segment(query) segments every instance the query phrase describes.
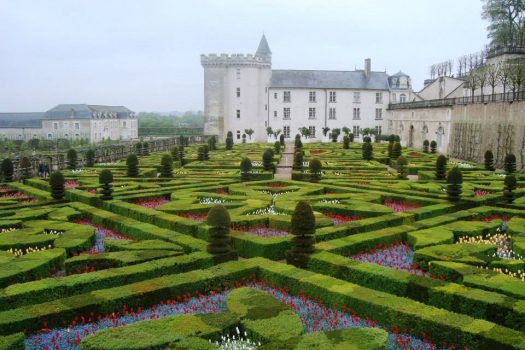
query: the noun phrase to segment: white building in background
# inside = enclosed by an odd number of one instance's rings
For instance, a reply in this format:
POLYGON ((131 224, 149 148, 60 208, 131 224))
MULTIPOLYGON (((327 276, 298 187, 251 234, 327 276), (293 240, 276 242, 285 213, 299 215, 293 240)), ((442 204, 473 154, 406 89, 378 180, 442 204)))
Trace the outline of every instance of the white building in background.
POLYGON ((330 129, 348 127, 356 137, 361 137, 363 128, 374 128, 381 134, 386 128, 386 110, 390 101, 405 102, 413 100, 413 95, 409 76, 401 72, 391 76, 384 72, 372 71, 370 58, 365 60, 364 69, 351 71, 291 70, 272 70, 271 63, 272 54, 264 34, 254 55, 250 54, 246 55, 241 54, 201 55, 201 63, 204 69, 204 100, 206 121, 204 132, 208 135, 218 135, 222 142, 229 130, 233 133, 235 142, 240 142, 246 129, 254 129, 252 138, 259 142, 267 140, 266 127, 270 127, 274 130, 281 130, 286 138, 293 138, 303 126, 309 128, 312 140, 322 140, 325 126, 330 129))

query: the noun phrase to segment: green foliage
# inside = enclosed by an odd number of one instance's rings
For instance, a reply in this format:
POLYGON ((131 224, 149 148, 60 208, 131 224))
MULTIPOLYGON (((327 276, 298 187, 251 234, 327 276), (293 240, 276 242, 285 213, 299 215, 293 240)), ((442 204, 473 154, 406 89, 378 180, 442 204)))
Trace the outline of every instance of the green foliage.
POLYGON ((430 149, 431 153, 436 153, 437 151, 437 142, 433 140, 430 143, 430 149))
POLYGON ((504 182, 504 196, 507 201, 507 202, 512 203, 514 200, 514 195, 513 191, 515 190, 517 186, 517 182, 516 177, 512 174, 510 174, 505 177, 504 182))
POLYGON ((349 136, 349 141, 352 142, 354 142, 354 134, 353 133, 349 133, 348 138, 349 136))
POLYGON ((343 133, 347 136, 350 134, 350 128, 349 128, 345 126, 341 129, 343 133))
POLYGON ((185 150, 184 143, 180 143, 182 144, 179 144, 179 150, 178 159, 180 163, 181 167, 182 167, 186 164, 185 155, 185 150))
POLYGON ((63 174, 59 171, 55 171, 57 172, 53 172, 50 176, 49 182, 51 189, 51 195, 53 199, 58 200, 63 199, 65 195, 65 185, 64 187, 65 180, 63 174))
POLYGON ((303 166, 303 151, 301 150, 297 150, 294 152, 293 169, 294 170, 302 170, 303 166))
POLYGON ((391 156, 390 158, 394 159, 398 159, 401 155, 401 146, 400 142, 395 142, 392 147, 391 156))
POLYGON ((301 149, 303 146, 301 139, 301 135, 300 134, 296 134, 294 142, 294 148, 297 149, 301 149))
POLYGON ((281 145, 280 141, 275 141, 274 146, 274 150, 275 154, 280 154, 281 150, 281 145))
POLYGON ((210 210, 205 223, 210 226, 208 233, 208 242, 207 251, 214 256, 216 262, 222 262, 230 260, 237 260, 238 256, 232 247, 231 242, 231 238, 229 234, 229 229, 231 222, 230 216, 227 209, 222 204, 215 204, 210 210))
POLYGON ((28 157, 24 157, 26 156, 22 157, 20 162, 21 178, 24 180, 29 178, 32 177, 32 166, 31 162, 28 157))
POLYGON ((213 136, 209 138, 208 141, 209 150, 212 151, 216 150, 217 148, 216 143, 217 141, 215 136, 213 136))
POLYGON ((349 149, 349 145, 350 141, 349 137, 346 134, 343 138, 343 149, 349 149))
POLYGON ((436 163, 435 168, 436 166, 435 176, 437 180, 445 180, 446 176, 447 159, 444 155, 440 155, 436 160, 436 163))
POLYGON ((282 147, 286 146, 285 145, 285 138, 284 134, 281 134, 279 137, 279 141, 282 147))
POLYGON ((336 143, 341 132, 341 129, 337 128, 333 128, 335 129, 332 129, 331 136, 332 142, 336 143))
POLYGON ((250 180, 252 168, 252 163, 250 159, 246 157, 244 157, 241 161, 240 165, 240 169, 241 179, 245 181, 246 181, 250 180))
POLYGON ((85 163, 86 167, 93 167, 95 163, 95 151, 92 149, 88 149, 85 155, 85 163))
POLYGON ((149 143, 147 142, 143 142, 142 145, 142 154, 145 155, 149 155, 149 143))
POLYGON ((396 165, 397 165, 398 178, 402 180, 406 180, 407 179, 408 171, 408 161, 405 157, 401 156, 399 157, 398 157, 396 165))
POLYGON ((394 143, 390 142, 389 141, 387 148, 387 155, 389 159, 393 158, 392 155, 393 147, 394 143))
POLYGON ((234 143, 233 136, 231 132, 232 131, 229 131, 225 141, 225 144, 226 150, 232 150, 233 148, 234 143))
POLYGON ((312 254, 315 250, 314 246, 315 242, 315 218, 311 205, 306 201, 299 201, 296 206, 291 219, 291 232, 294 237, 292 239, 292 248, 287 253, 287 262, 298 267, 306 268, 310 254, 312 254))
POLYGON ((166 178, 171 178, 173 175, 173 159, 171 155, 170 154, 166 154, 162 156, 161 161, 161 165, 160 176, 166 178))
POLYGON ((389 137, 388 141, 391 143, 393 143, 397 141, 396 136, 398 135, 391 134, 389 137))
POLYGON ((322 166, 321 161, 317 158, 312 158, 309 163, 309 167, 310 177, 311 181, 316 182, 320 180, 322 176, 322 166))
POLYGON ((373 147, 371 143, 367 142, 364 142, 362 146, 362 155, 363 159, 369 161, 373 159, 373 147))
POLYGON ((328 127, 323 127, 322 130, 324 136, 328 136, 327 135, 330 130, 330 128, 328 127))
POLYGON ((173 160, 176 161, 180 160, 179 159, 179 148, 177 146, 173 146, 170 150, 171 155, 173 160))
POLYGON ((246 129, 244 130, 245 134, 249 136, 249 137, 251 141, 251 136, 253 135, 254 131, 253 129, 249 128, 250 129, 246 129))
POLYGON ((487 150, 484 155, 484 161, 485 169, 488 171, 493 171, 495 170, 494 163, 494 156, 492 151, 491 150, 487 150))
POLYGON ((429 146, 430 142, 429 141, 425 139, 423 143, 423 151, 424 153, 428 153, 429 151, 429 146))
POLYGON ((264 170, 268 171, 272 171, 274 170, 273 157, 273 151, 270 149, 266 149, 268 150, 265 150, 262 157, 262 161, 264 170))
POLYGON ((127 157, 126 161, 127 169, 127 176, 130 177, 137 177, 139 174, 139 163, 138 158, 135 154, 131 154, 127 157))
POLYGON ((463 178, 461 170, 457 167, 454 167, 448 172, 447 177, 447 192, 449 200, 453 202, 459 201, 462 191, 462 186, 463 178))
POLYGON ((141 155, 142 153, 142 142, 138 142, 134 145, 135 149, 135 153, 138 155, 141 155))
POLYGON ((113 182, 113 175, 110 169, 103 169, 99 174, 99 185, 100 183, 102 189, 101 192, 102 194, 101 199, 104 200, 109 200, 113 199, 112 195, 112 191, 113 192, 111 183, 113 182))
POLYGON ((77 168, 78 154, 76 150, 74 149, 69 149, 67 152, 68 169, 73 170, 77 168))
POLYGON ((506 173, 509 174, 516 172, 516 157, 514 154, 510 153, 506 155, 504 161, 504 168, 506 173))

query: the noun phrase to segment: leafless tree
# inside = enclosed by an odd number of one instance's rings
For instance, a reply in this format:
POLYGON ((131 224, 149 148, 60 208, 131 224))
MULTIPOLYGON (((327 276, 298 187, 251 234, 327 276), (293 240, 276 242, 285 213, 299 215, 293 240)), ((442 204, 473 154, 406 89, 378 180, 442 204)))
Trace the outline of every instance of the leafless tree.
POLYGON ((494 99, 495 87, 499 84, 500 78, 500 69, 501 65, 499 64, 491 64, 486 66, 486 69, 487 83, 491 88, 491 95, 492 99, 494 99))

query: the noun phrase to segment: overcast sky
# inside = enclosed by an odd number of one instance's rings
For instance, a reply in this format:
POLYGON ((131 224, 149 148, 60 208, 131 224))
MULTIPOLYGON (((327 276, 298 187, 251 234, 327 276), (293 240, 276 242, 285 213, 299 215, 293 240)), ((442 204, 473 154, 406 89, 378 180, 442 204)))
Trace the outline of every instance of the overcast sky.
POLYGON ((372 58, 372 69, 393 74, 400 70, 411 75, 415 90, 421 89, 430 64, 482 49, 486 43, 486 22, 480 18, 482 0, 219 0, 75 0, 0 0, 0 112, 44 111, 60 103, 78 103, 124 105, 136 111, 180 111, 203 109, 203 70, 200 64, 200 53, 254 53, 264 31, 273 54, 273 69, 305 69, 350 70, 362 68, 364 57, 372 58))

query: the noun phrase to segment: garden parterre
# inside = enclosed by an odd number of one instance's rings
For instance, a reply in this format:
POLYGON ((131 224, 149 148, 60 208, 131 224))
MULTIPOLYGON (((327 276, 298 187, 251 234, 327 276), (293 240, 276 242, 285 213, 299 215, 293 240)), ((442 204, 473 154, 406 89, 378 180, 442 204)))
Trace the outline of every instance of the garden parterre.
MULTIPOLYGON (((304 168, 292 170, 292 180, 273 180, 272 171, 263 169, 262 154, 274 144, 240 144, 227 151, 222 144, 209 152, 209 160, 199 160, 198 144, 184 148, 184 167, 176 159, 172 177, 160 177, 162 153, 139 156, 139 176, 127 176, 125 161, 65 172, 65 200, 52 201, 48 182, 34 177, 22 183, 4 183, 0 191, 0 349, 219 349, 227 337, 237 336, 237 341, 257 349, 525 349, 525 191, 520 173, 513 203, 504 202, 502 173, 484 170, 483 165, 449 161, 448 168, 459 165, 464 176, 462 200, 451 203, 447 198, 445 181, 434 179, 436 155, 415 150, 402 150, 409 162, 408 173, 419 179, 400 180, 387 155, 387 144, 373 143, 373 160, 362 160, 361 143, 351 143, 347 150, 339 143, 304 143, 304 168), (308 201, 314 210, 316 245, 305 270, 282 262, 292 243, 291 216, 298 200, 308 201), (229 209, 231 243, 242 259, 219 264, 206 249, 211 227, 206 223, 208 211, 218 203, 229 209), (114 175, 112 200, 101 200, 98 174, 104 169, 110 169, 114 175), (315 157, 322 161, 322 177, 312 181, 307 165, 315 157), (239 162, 246 157, 253 163, 249 181, 240 180, 239 162)), ((282 154, 274 152, 273 163, 278 164, 282 154)))

